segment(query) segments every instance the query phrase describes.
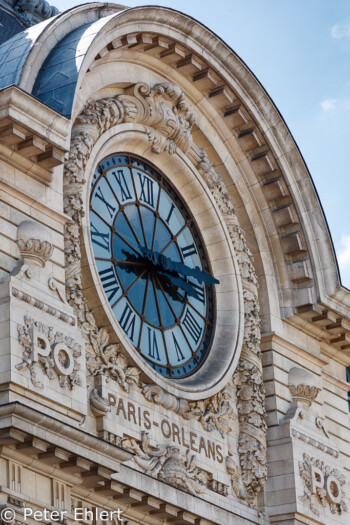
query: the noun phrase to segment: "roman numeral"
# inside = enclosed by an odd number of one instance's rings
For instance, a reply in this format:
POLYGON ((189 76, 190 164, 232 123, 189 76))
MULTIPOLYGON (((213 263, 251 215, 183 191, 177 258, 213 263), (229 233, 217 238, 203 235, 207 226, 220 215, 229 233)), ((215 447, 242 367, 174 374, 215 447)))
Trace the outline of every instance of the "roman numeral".
POLYGON ((160 359, 156 335, 155 331, 151 330, 151 328, 147 327, 148 333, 148 347, 149 345, 148 355, 153 359, 160 361, 160 359))
POLYGON ((195 342, 197 344, 201 336, 202 330, 202 329, 195 318, 194 317, 190 310, 187 308, 185 316, 182 322, 183 326, 185 327, 189 334, 195 342))
POLYGON ((189 284, 195 289, 196 295, 195 299, 196 299, 202 303, 204 304, 205 300, 205 286, 203 287, 196 284, 191 281, 189 281, 189 284))
POLYGON ((181 251, 184 257, 185 258, 198 253, 197 252, 195 245, 193 243, 183 248, 181 248, 181 251))
POLYGON ((91 223, 91 232, 92 242, 100 246, 106 250, 109 251, 110 246, 109 237, 109 233, 103 233, 99 232, 95 226, 91 223))
POLYGON ((175 205, 172 203, 169 213, 165 221, 169 226, 169 222, 174 209, 175 209, 175 205))
POLYGON ((144 175, 138 172, 139 177, 141 186, 140 199, 141 200, 152 207, 154 207, 153 185, 153 181, 144 175))
POLYGON ((112 218, 116 209, 116 208, 111 205, 105 198, 101 190, 101 187, 99 186, 95 194, 95 196, 101 200, 105 205, 109 213, 111 218, 112 218))
POLYGON ((114 271, 112 267, 99 271, 100 278, 105 292, 109 301, 113 300, 112 299, 119 290, 120 286, 116 277, 114 271))
POLYGON ((127 302, 120 319, 119 322, 124 331, 129 337, 133 342, 135 326, 136 314, 134 314, 132 309, 131 308, 127 302))
POLYGON ((184 359, 184 355, 182 354, 181 349, 175 336, 173 332, 172 335, 174 343, 177 356, 177 358, 178 362, 184 359))
POLYGON ((118 169, 116 173, 114 170, 113 174, 119 186, 121 193, 121 198, 122 202, 123 202, 128 199, 132 199, 129 188, 125 179, 124 171, 120 169, 119 171, 118 169))

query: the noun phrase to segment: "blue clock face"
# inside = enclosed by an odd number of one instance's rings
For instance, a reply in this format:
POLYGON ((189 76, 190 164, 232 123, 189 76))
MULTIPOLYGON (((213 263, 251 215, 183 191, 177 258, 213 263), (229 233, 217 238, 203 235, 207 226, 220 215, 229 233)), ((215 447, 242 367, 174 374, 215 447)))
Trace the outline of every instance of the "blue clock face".
POLYGON ((93 177, 90 200, 90 232, 95 261, 103 289, 116 319, 135 349, 150 365, 155 371, 169 378, 181 378, 194 373, 203 363, 209 351, 214 329, 214 304, 213 287, 218 281, 209 274, 204 249, 193 219, 177 193, 164 176, 148 163, 141 159, 127 154, 113 154, 99 163, 93 177))

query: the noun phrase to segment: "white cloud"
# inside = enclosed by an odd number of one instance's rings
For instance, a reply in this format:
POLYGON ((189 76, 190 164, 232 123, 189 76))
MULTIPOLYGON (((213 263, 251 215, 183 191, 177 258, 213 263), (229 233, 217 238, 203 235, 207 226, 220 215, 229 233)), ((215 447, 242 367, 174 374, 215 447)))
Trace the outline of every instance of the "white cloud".
POLYGON ((346 111, 350 110, 350 101, 346 100, 334 99, 325 99, 320 104, 323 111, 327 112, 339 110, 343 111, 345 110, 346 111))
POLYGON ((321 106, 324 111, 328 111, 334 109, 339 101, 336 99, 327 99, 321 102, 321 106))
POLYGON ((338 252, 338 259, 339 267, 341 271, 345 270, 350 269, 350 235, 343 235, 341 238, 341 247, 339 251, 338 252))
POLYGON ((330 31, 332 39, 333 38, 339 40, 345 38, 349 38, 350 36, 350 18, 345 19, 345 20, 338 22, 332 26, 330 31))

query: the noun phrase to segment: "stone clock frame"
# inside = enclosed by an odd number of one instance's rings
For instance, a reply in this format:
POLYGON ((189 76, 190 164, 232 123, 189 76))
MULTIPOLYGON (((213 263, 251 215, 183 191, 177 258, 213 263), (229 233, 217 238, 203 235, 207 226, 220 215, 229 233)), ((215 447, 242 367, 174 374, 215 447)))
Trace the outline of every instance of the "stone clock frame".
MULTIPOLYGON (((149 86, 144 83, 136 84, 117 95, 88 102, 76 119, 72 131, 71 150, 65 166, 65 211, 72 219, 66 228, 66 270, 67 296, 79 320, 80 327, 87 341, 88 368, 93 375, 112 375, 126 388, 135 385, 141 388, 146 398, 173 410, 189 420, 198 406, 198 401, 203 400, 207 409, 213 406, 213 399, 232 377, 236 386, 238 415, 240 423, 239 445, 244 497, 255 497, 266 478, 266 444, 264 414, 264 399, 260 353, 260 326, 257 293, 257 281, 250 254, 228 193, 222 179, 215 171, 205 152, 194 143, 191 133, 195 118, 181 89, 172 83, 166 82, 149 86), (223 362, 213 373, 209 373, 210 356, 200 372, 176 383, 163 379, 148 367, 147 374, 152 383, 140 383, 138 367, 144 364, 134 352, 128 351, 129 343, 118 329, 118 337, 128 356, 118 368, 119 353, 112 358, 115 345, 109 339, 109 331, 102 319, 90 306, 82 282, 81 252, 80 245, 84 236, 85 246, 89 247, 87 222, 85 214, 90 177, 97 162, 108 154, 123 150, 144 156, 169 175, 169 166, 178 164, 186 177, 190 177, 200 191, 201 201, 210 204, 224 225, 221 229, 225 242, 229 267, 229 292, 219 292, 235 298, 229 315, 233 314, 238 322, 233 326, 234 340, 231 344, 232 323, 228 335, 225 328, 217 330, 218 339, 214 340, 214 345, 223 345, 228 363, 223 362)), ((87 256, 91 266, 92 256, 87 247, 87 256)), ((106 309, 112 328, 115 323, 106 309)), ((213 253, 210 258, 213 265, 215 257, 213 253)), ((102 305, 105 300, 100 290, 102 305)))
POLYGON ((177 148, 170 158, 167 152, 153 153, 143 125, 127 123, 115 126, 107 136, 102 135, 93 148, 85 171, 91 175, 86 184, 83 197, 85 210, 89 205, 89 191, 94 170, 90 168, 100 160, 117 151, 139 155, 167 174, 188 207, 201 232, 207 251, 208 262, 221 283, 215 286, 216 306, 216 318, 214 335, 210 351, 203 365, 191 376, 181 379, 172 380, 161 376, 154 371, 135 350, 117 323, 110 305, 106 300, 98 274, 92 248, 88 213, 82 220, 82 227, 87 256, 93 279, 102 307, 106 313, 108 321, 128 355, 147 376, 151 382, 159 384, 166 391, 176 396, 191 400, 207 398, 221 390, 232 376, 237 364, 242 343, 243 329, 243 297, 237 262, 229 235, 220 217, 220 213, 209 190, 197 174, 185 154, 177 148), (218 238, 221 242, 217 253, 218 238))

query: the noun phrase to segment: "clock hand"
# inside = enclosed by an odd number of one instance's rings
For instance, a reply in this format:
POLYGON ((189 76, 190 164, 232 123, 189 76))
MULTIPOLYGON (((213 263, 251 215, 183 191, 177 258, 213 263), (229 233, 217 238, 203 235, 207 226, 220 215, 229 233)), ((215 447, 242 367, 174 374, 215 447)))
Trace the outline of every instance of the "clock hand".
POLYGON ((173 271, 187 276, 191 276, 195 278, 199 283, 203 282, 207 284, 213 283, 215 284, 219 284, 219 281, 208 273, 199 269, 199 267, 191 268, 184 264, 179 262, 173 261, 169 258, 155 251, 148 249, 144 247, 139 247, 144 256, 154 264, 160 266, 165 271, 173 271))
POLYGON ((167 272, 162 271, 158 271, 157 273, 163 275, 169 279, 172 283, 174 285, 179 288, 180 288, 185 291, 188 295, 193 297, 197 299, 200 299, 200 297, 195 290, 191 285, 191 284, 181 278, 182 277, 172 275, 167 272))
MULTIPOLYGON (((162 270, 158 271, 157 273, 163 276, 175 286, 185 291, 188 295, 200 300, 200 297, 191 284, 180 277, 162 269, 162 270)), ((140 256, 135 255, 130 253, 125 250, 121 250, 127 257, 129 262, 135 262, 135 263, 139 262, 140 256)), ((128 268, 128 266, 122 262, 118 262, 118 265, 128 272, 136 273, 133 268, 128 268)))

